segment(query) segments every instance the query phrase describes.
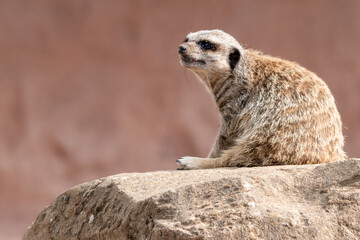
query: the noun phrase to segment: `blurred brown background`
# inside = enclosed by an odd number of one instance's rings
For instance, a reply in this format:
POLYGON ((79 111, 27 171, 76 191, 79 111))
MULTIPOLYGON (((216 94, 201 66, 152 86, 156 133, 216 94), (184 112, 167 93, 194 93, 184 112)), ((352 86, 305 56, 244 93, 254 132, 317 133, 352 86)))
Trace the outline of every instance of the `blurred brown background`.
POLYGON ((334 94, 343 119, 347 153, 351 157, 360 156, 359 142, 360 96, 360 1, 281 1, 208 1, 129 0, 117 1, 73 0, 40 0, 34 1, 0 0, 0 239, 19 239, 41 209, 50 203, 53 198, 71 186, 105 176, 125 172, 138 172, 176 169, 175 160, 184 155, 205 156, 210 148, 220 123, 214 104, 205 89, 189 71, 185 71, 178 63, 177 48, 189 31, 218 28, 231 34, 247 47, 258 49, 266 53, 298 62, 316 73, 326 81, 334 94))

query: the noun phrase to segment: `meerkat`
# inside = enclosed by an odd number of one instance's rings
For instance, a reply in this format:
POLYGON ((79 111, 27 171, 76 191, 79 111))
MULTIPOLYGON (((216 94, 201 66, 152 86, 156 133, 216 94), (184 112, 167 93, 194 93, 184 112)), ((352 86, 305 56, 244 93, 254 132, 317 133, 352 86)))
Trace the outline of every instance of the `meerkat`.
POLYGON ((215 101, 221 117, 221 125, 215 142, 207 158, 189 157, 182 157, 176 161, 180 170, 187 169, 202 169, 224 167, 243 167, 277 165, 315 164, 345 159, 346 155, 343 150, 344 140, 341 120, 332 95, 325 82, 315 74, 296 63, 263 54, 258 51, 243 48, 234 37, 220 30, 204 30, 188 34, 178 49, 181 65, 190 70, 198 77, 212 95, 215 101))

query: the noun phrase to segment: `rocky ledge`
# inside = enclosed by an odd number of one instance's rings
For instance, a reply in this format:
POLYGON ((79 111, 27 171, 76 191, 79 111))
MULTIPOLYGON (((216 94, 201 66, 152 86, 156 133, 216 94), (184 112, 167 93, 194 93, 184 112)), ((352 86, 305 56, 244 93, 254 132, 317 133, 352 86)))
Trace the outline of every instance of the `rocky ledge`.
POLYGON ((27 240, 40 239, 172 239, 360 239, 360 159, 350 159, 326 164, 293 166, 279 166, 248 168, 230 168, 184 171, 169 171, 121 174, 104 178, 76 186, 61 194, 39 214, 35 222, 28 229, 23 238, 27 240))

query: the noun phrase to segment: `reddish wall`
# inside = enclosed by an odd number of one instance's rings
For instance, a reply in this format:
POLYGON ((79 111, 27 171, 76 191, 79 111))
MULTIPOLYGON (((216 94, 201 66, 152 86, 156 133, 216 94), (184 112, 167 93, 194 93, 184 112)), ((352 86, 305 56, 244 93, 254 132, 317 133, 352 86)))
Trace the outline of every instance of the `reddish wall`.
POLYGON ((359 129, 360 115, 360 1, 264 1, 169 1, 163 0, 145 1, 125 0, 121 1, 69 0, 49 0, 25 1, 1 0, 0 5, 0 211, 0 239, 18 239, 40 210, 62 191, 76 184, 111 174, 134 171, 150 171, 176 168, 175 160, 182 155, 205 156, 210 148, 218 126, 218 116, 211 98, 190 72, 185 71, 178 63, 177 48, 189 31, 218 28, 230 33, 246 46, 277 56, 298 62, 316 73, 326 81, 334 94, 345 126, 346 150, 350 157, 359 156, 360 133, 359 129))

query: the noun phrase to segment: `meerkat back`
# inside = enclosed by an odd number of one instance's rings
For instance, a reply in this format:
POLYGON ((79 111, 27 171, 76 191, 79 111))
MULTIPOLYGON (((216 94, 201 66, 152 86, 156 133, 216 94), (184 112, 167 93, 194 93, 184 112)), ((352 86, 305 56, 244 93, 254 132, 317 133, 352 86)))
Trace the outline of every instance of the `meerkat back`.
POLYGON ((278 58, 264 55, 259 52, 244 48, 231 36, 219 30, 197 32, 188 34, 185 41, 179 48, 180 61, 182 65, 193 72, 208 89, 213 96, 221 116, 221 126, 215 142, 207 158, 184 157, 177 160, 180 169, 196 169, 235 166, 253 166, 291 164, 308 164, 328 162, 347 158, 343 150, 344 140, 342 133, 342 123, 332 95, 326 84, 317 75, 295 63, 278 58))

